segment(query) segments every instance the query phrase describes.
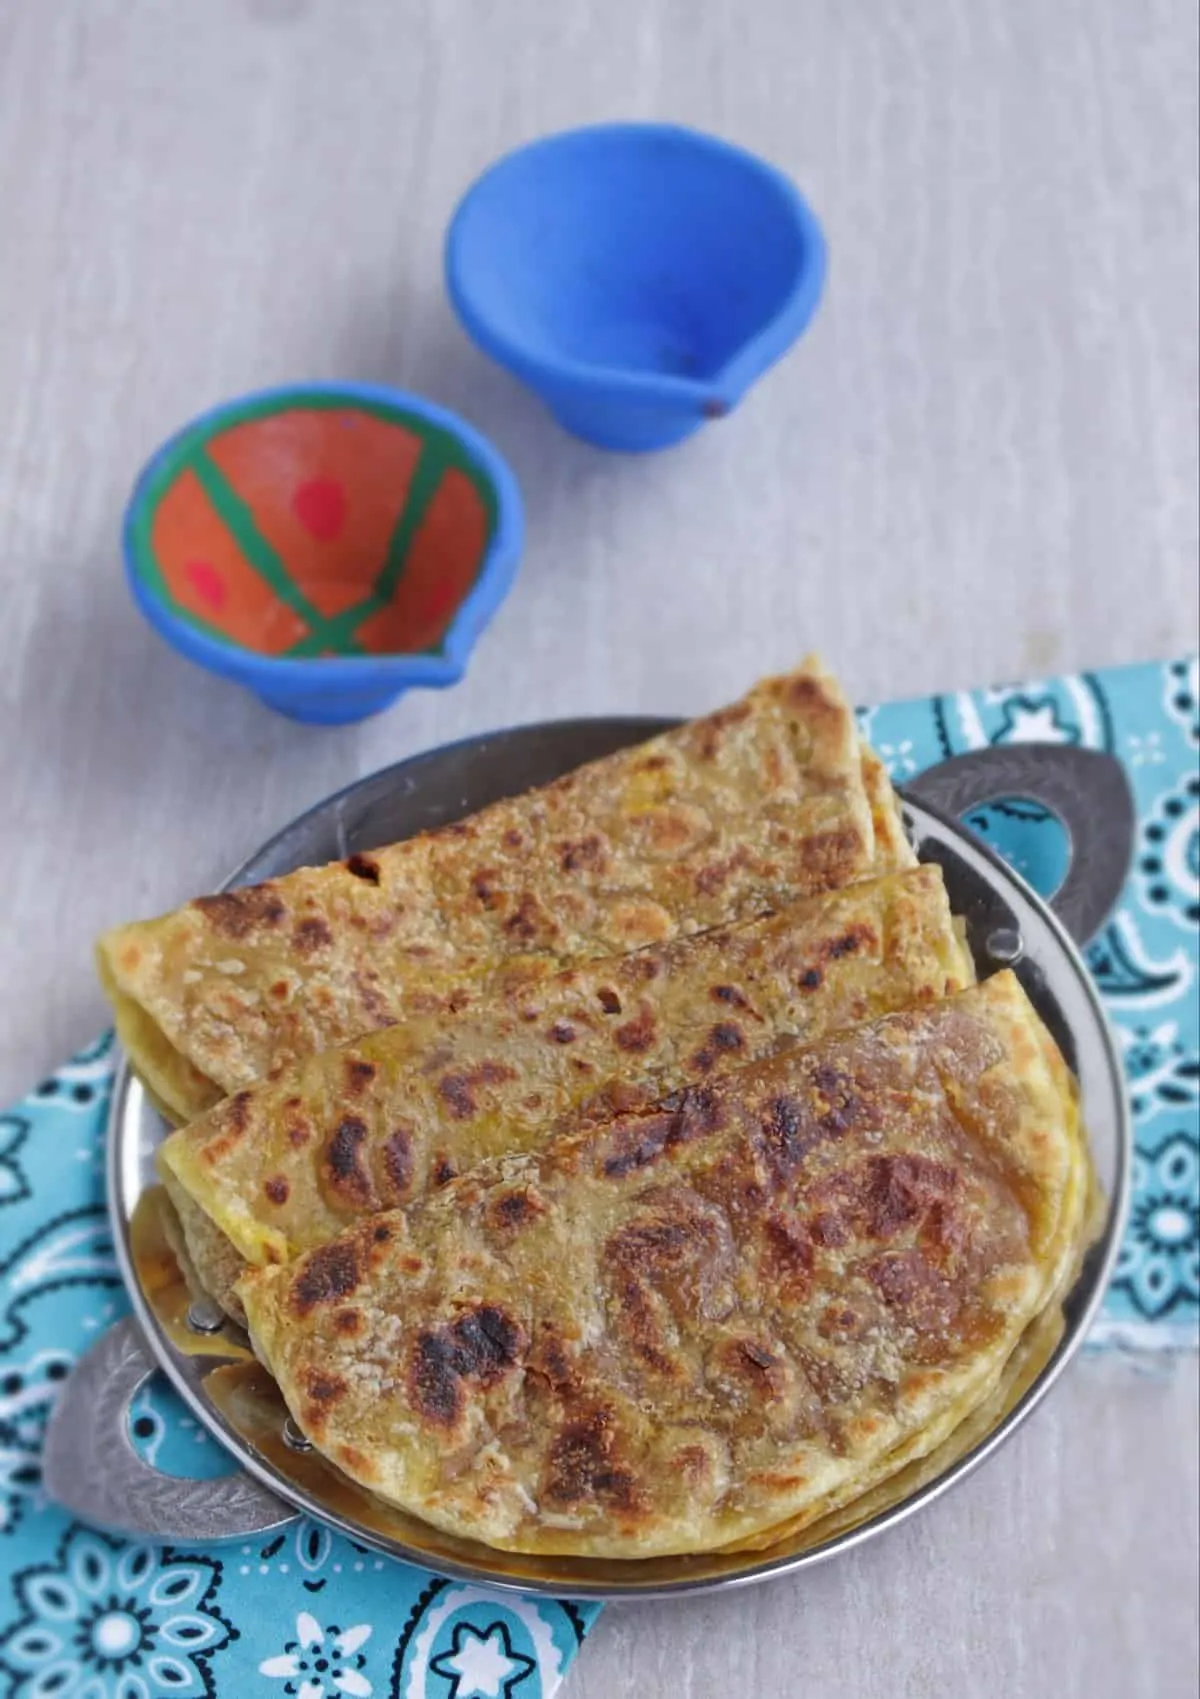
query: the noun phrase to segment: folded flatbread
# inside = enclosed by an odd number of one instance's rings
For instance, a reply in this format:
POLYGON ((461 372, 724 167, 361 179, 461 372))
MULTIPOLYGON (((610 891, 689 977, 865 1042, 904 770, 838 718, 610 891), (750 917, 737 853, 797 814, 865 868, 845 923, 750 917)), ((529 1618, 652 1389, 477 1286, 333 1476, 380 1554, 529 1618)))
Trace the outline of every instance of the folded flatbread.
POLYGON ((450 826, 371 853, 192 903, 165 917, 118 928, 100 940, 97 963, 126 1051, 160 1107, 181 1123, 258 1078, 273 1077, 304 1057, 409 1016, 458 1008, 493 986, 540 975, 577 960, 607 956, 764 912, 812 893, 913 864, 885 773, 860 747, 853 716, 835 682, 812 660, 792 675, 763 682, 739 703, 450 826))
POLYGON ((663 1092, 914 1002, 931 1001, 973 983, 973 965, 958 942, 939 868, 928 865, 804 900, 777 914, 567 970, 438 1017, 417 1017, 302 1062, 280 1079, 243 1090, 168 1139, 159 1151, 159 1167, 181 1220, 192 1265, 207 1290, 236 1315, 232 1286, 243 1263, 282 1262, 325 1241, 363 1214, 395 1207, 491 1156, 543 1145, 567 1115, 600 1120, 651 1101, 663 1092))
POLYGON ((509 1550, 629 1558, 737 1547, 815 1522, 937 1446, 996 1390, 1027 1325, 1050 1303, 1082 1235, 1089 1185, 1073 1080, 1015 978, 1004 972, 977 988, 775 1056, 529 1154, 495 1160, 403 1209, 366 1220, 288 1266, 254 1270, 239 1283, 254 1341, 299 1425, 325 1455, 364 1487, 445 1530, 509 1550))

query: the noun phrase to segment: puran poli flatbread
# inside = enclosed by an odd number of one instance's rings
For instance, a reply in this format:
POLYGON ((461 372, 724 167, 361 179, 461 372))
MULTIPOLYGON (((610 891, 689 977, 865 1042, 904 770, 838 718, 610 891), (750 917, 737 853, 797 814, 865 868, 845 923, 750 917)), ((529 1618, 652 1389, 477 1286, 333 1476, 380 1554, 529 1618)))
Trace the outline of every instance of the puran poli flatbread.
POLYGON ((874 838, 874 857, 881 869, 915 865, 916 857, 909 844, 904 829, 899 802, 883 762, 868 744, 860 742, 862 777, 871 813, 874 838))
POLYGON ((275 1076, 299 1059, 415 1014, 459 1006, 486 989, 764 912, 815 892, 913 864, 913 856, 895 822, 886 776, 869 764, 870 797, 852 712, 835 682, 812 660, 791 675, 762 682, 742 701, 453 825, 341 863, 301 870, 259 886, 197 900, 162 918, 116 928, 98 943, 98 966, 124 1048, 155 1100, 176 1121, 186 1121, 258 1078, 275 1076), (877 847, 875 818, 886 832, 877 847))
POLYGON ((286 1261, 334 1236, 357 1217, 400 1205, 486 1158, 543 1145, 566 1116, 605 1119, 687 1083, 904 1006, 945 996, 974 982, 973 966, 958 942, 939 868, 929 865, 809 898, 773 915, 564 971, 453 1012, 410 1020, 302 1062, 280 1079, 243 1090, 171 1137, 159 1150, 159 1166, 183 1225, 192 1262, 208 1290, 236 1314, 231 1288, 245 1258, 255 1264, 286 1261))
POLYGON ((1086 1217, 1088 1167, 1072 1078, 1014 976, 1005 972, 951 999, 886 1017, 683 1091, 661 1106, 556 1140, 545 1151, 491 1162, 410 1206, 366 1221, 288 1266, 255 1270, 239 1282, 255 1343, 301 1428, 345 1473, 377 1494, 447 1531, 510 1550, 626 1558, 734 1547, 818 1520, 939 1444, 1000 1385, 1008 1360, 1071 1264, 1086 1217))

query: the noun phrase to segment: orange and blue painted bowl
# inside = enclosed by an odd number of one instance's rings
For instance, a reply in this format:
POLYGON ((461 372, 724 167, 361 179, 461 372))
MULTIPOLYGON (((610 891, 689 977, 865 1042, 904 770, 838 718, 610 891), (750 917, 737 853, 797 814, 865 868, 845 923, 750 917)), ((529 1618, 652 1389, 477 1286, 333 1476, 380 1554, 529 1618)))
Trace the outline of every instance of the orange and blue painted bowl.
POLYGON ((191 422, 157 452, 138 480, 124 519, 124 552, 131 593, 148 622, 185 657, 246 687, 279 713, 314 724, 343 724, 378 712, 411 687, 444 687, 461 679, 473 647, 512 584, 523 540, 522 506, 515 478, 493 446, 463 420, 413 394, 356 384, 298 386, 263 392, 225 403, 191 422))

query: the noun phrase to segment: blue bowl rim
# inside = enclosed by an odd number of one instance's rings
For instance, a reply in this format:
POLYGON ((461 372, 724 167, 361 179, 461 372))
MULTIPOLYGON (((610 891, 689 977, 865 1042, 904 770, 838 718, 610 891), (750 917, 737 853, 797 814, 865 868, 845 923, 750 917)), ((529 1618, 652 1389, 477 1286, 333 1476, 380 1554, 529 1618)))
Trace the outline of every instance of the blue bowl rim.
POLYGON ((515 475, 493 444, 460 416, 412 392, 359 382, 297 381, 229 397, 195 416, 163 442, 140 471, 123 515, 122 543, 126 580, 135 603, 149 624, 184 656, 218 675, 283 695, 292 686, 297 697, 333 694, 391 682, 396 688, 450 686, 462 677, 474 645, 505 598, 515 575, 524 541, 523 505, 515 475), (205 434, 232 413, 249 405, 269 404, 281 411, 315 394, 414 413, 458 438, 494 484, 497 523, 474 585, 457 610, 443 640, 441 655, 387 653, 358 656, 275 657, 212 638, 172 612, 154 592, 139 569, 140 551, 134 537, 134 525, 164 460, 191 436, 205 434))
POLYGON ((753 381, 786 352, 805 330, 821 298, 828 267, 828 247, 819 220, 797 186, 783 171, 746 148, 705 131, 673 122, 629 120, 580 126, 539 137, 500 156, 475 178, 459 200, 448 227, 444 250, 445 284, 452 306, 469 335, 487 354, 537 389, 594 394, 604 388, 610 398, 683 404, 693 410, 722 412, 732 410, 753 381), (626 140, 633 136, 680 139, 702 152, 733 158, 770 184, 800 233, 802 258, 793 289, 771 320, 736 353, 715 379, 704 380, 629 371, 572 359, 546 356, 499 332, 475 306, 459 252, 460 233, 476 199, 493 188, 496 177, 520 159, 584 137, 626 140))

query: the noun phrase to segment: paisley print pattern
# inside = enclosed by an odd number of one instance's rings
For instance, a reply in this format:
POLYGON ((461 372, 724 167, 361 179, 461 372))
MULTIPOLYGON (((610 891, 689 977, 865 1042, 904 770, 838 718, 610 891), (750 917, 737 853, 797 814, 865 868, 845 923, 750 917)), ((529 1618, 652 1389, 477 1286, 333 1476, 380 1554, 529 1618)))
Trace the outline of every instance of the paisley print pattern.
MULTIPOLYGON (((384 1699, 403 1691, 414 1699, 469 1699, 472 1693, 512 1694, 512 1699, 549 1699, 598 1611, 471 1590, 444 1597, 446 1584, 419 1570, 388 1561, 306 1519, 265 1543, 196 1550, 124 1540, 83 1527, 47 1501, 41 1489, 40 1452, 53 1401, 77 1358, 126 1310, 104 1207, 101 1151, 114 1057, 107 1037, 46 1079, 0 1120, 0 1694, 8 1699, 152 1699, 221 1695, 289 1699, 384 1699)), ((157 1378, 134 1399, 128 1420, 133 1447, 160 1470, 197 1479, 228 1473, 231 1460, 157 1378)))
MULTIPOLYGON (((1129 1081, 1136 1136, 1135 1202, 1112 1286, 1092 1338, 1145 1347, 1195 1345, 1197 1337, 1196 1236, 1200 1226, 1196 1155, 1200 1141, 1200 781, 1200 667, 1195 657, 943 696, 864 711, 874 746, 906 754, 892 769, 901 784, 910 768, 988 745, 1044 740, 1106 750, 1123 760, 1138 805, 1139 825, 1134 864, 1118 907, 1086 955, 1114 1022, 1129 1081)), ((1056 889, 1066 865, 1063 828, 1044 811, 1016 797, 976 812, 969 822, 1044 895, 1056 889)))
POLYGON ((1200 771, 1193 770, 1157 798, 1140 825, 1136 867, 1139 902, 1145 912, 1168 919, 1192 935, 1200 924, 1200 771))
POLYGON ((209 1659, 238 1635, 215 1602, 223 1567, 216 1559, 143 1544, 122 1545, 102 1534, 74 1525, 62 1537, 51 1561, 25 1566, 14 1578, 14 1592, 23 1612, 0 1638, 0 1668, 12 1678, 12 1699, 39 1699, 52 1693, 98 1699, 111 1693, 122 1699, 156 1699, 165 1692, 188 1699, 215 1694, 209 1659))
MULTIPOLYGON (((44 1499, 38 1463, 47 1417, 75 1359, 126 1310, 105 1214, 100 1156, 112 1063, 111 1040, 105 1037, 41 1083, 0 1119, 0 1692, 18 1699, 143 1699, 159 1695, 262 1695, 269 1699, 549 1699, 594 1621, 598 1607, 497 1594, 391 1562, 307 1519, 263 1542, 196 1550, 121 1540, 83 1528, 44 1499)), ((1196 810, 1200 712, 1196 661, 1188 660, 946 696, 863 711, 864 726, 899 782, 945 756, 991 743, 1043 739, 1108 749, 1126 761, 1141 820, 1137 858, 1120 906, 1087 954, 1122 1046, 1136 1121, 1135 1203, 1112 1285, 1094 1337, 1154 1347, 1195 1343, 1200 1290, 1200 1090, 1196 810)), ((226 1472, 229 1460, 163 1384, 151 1381, 130 1410, 130 1438, 142 1455, 170 1473, 202 1478, 226 1472)), ((1062 875, 1062 829, 1042 811, 1015 798, 978 811, 971 822, 1039 888, 1051 891, 1062 875)))

